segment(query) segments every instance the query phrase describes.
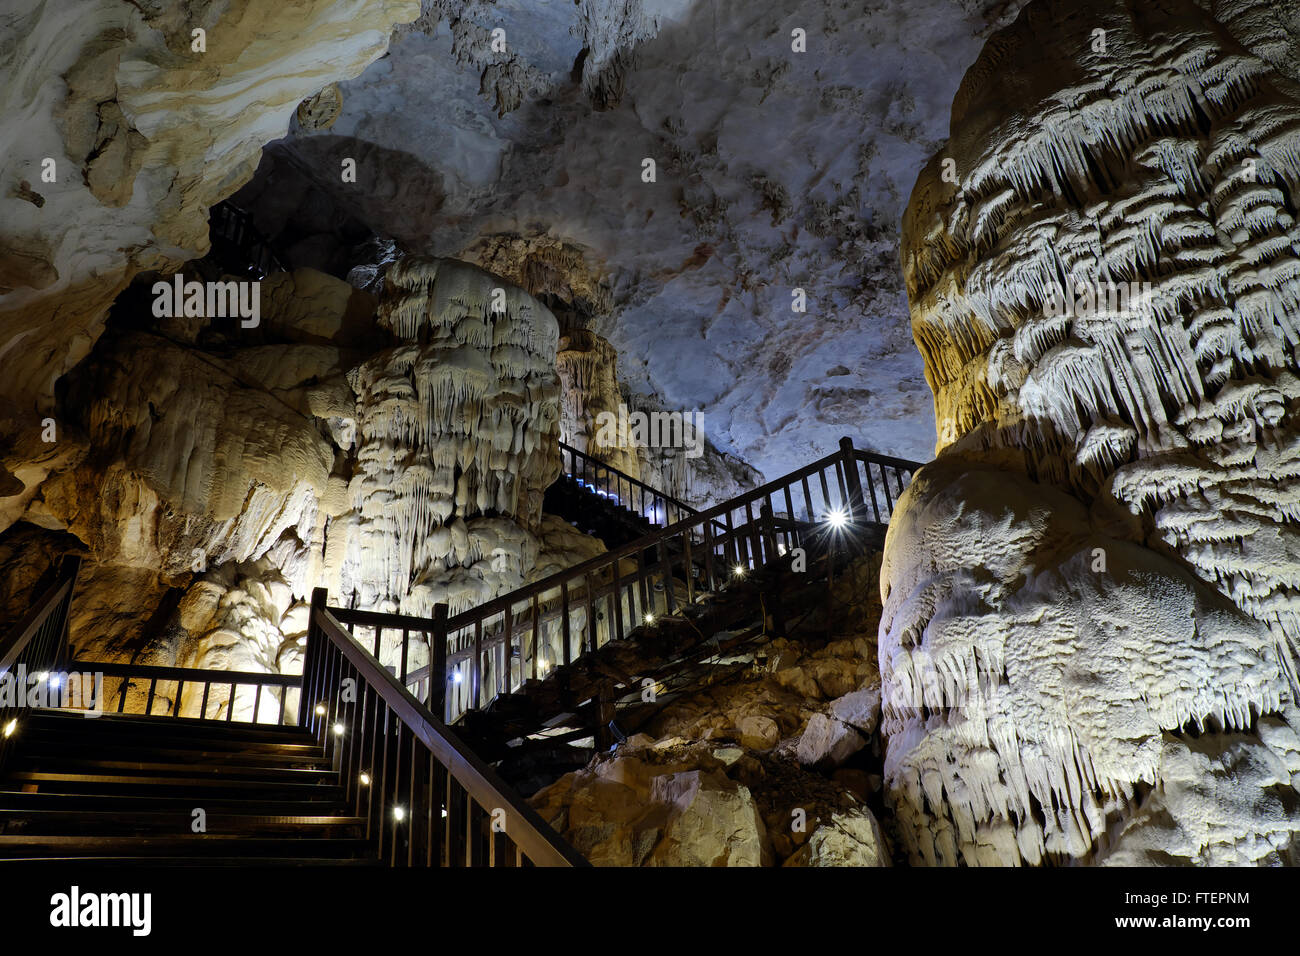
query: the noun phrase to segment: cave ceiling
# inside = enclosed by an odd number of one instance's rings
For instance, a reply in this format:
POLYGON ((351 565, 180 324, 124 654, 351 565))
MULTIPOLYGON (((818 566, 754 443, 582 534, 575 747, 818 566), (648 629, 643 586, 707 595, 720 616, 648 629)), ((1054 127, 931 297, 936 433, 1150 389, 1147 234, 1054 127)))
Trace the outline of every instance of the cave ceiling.
POLYGON ((772 477, 826 452, 845 434, 880 452, 925 460, 934 447, 933 401, 912 339, 898 260, 898 222, 918 168, 946 139, 950 103, 962 75, 990 32, 1013 17, 1021 3, 890 0, 867 11, 854 4, 668 0, 624 3, 509 1, 427 4, 417 22, 396 27, 388 52, 356 78, 340 83, 317 115, 300 111, 288 136, 266 150, 281 175, 305 175, 353 218, 410 252, 465 258, 504 274, 541 244, 558 264, 527 286, 575 306, 618 350, 620 375, 631 394, 668 409, 701 412, 709 441, 772 477), (357 162, 357 182, 344 182, 340 170, 349 157, 357 162), (792 53, 795 30, 807 31, 807 53, 792 53), (655 160, 655 182, 643 181, 646 159, 655 160), (807 311, 796 311, 796 289, 803 289, 807 311))

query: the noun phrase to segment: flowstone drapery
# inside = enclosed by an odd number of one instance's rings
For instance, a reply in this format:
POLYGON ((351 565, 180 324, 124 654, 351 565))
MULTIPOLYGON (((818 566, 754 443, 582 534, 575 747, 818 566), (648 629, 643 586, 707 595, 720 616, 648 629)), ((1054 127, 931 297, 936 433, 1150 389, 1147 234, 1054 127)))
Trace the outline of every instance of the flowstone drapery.
POLYGON ((407 257, 387 271, 378 319, 401 343, 365 362, 350 374, 358 406, 358 466, 349 488, 354 510, 342 580, 344 593, 364 607, 428 614, 435 603, 447 602, 454 614, 519 586, 537 559, 542 493, 558 474, 559 387, 554 365, 559 328, 549 310, 523 291, 475 267, 456 261, 407 257))
POLYGON ((921 173, 905 217, 902 255, 916 337, 935 396, 940 455, 902 500, 891 527, 881 587, 887 603, 881 631, 888 788, 913 859, 942 864, 1063 861, 1237 863, 1295 861, 1300 830, 1300 749, 1295 662, 1300 632, 1300 364, 1300 250, 1294 199, 1300 183, 1300 89, 1292 80, 1300 47, 1277 12, 1261 4, 1039 2, 989 42, 955 98, 950 145, 921 173))
POLYGON ((569 444, 635 478, 641 476, 636 450, 630 446, 627 434, 618 434, 615 443, 602 443, 599 423, 601 414, 617 415, 621 397, 617 376, 617 353, 607 340, 587 330, 574 330, 562 336, 557 357, 557 369, 563 390, 561 418, 562 439, 569 444))

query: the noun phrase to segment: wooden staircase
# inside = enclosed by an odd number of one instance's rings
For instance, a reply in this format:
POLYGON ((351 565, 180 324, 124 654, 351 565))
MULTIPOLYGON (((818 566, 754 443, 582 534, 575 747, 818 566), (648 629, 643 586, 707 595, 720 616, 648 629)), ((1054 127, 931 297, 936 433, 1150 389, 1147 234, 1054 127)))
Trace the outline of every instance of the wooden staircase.
POLYGON ((445 604, 424 618, 329 607, 324 589, 314 591, 302 675, 284 675, 69 661, 66 626, 78 565, 73 557, 0 645, 0 674, 51 675, 71 666, 111 681, 101 716, 92 718, 62 705, 0 704, 0 863, 62 860, 208 865, 257 863, 416 866, 586 866, 587 862, 555 833, 491 764, 511 737, 564 726, 606 748, 620 705, 632 717, 643 681, 690 680, 707 658, 768 632, 785 633, 784 616, 829 596, 838 566, 880 541, 898 496, 918 464, 857 451, 846 438, 838 452, 710 509, 700 512, 565 445, 565 478, 551 498, 584 530, 609 534, 609 552, 450 618, 445 604), (718 642, 718 630, 753 618, 758 620, 718 642))
POLYGON ((79 563, 74 556, 0 645, 0 679, 23 685, 23 694, 0 697, 0 864, 76 863, 198 865, 368 865, 444 867, 588 865, 505 782, 353 639, 324 608, 322 591, 314 602, 303 674, 279 675, 68 660, 67 619, 79 563), (100 690, 74 698, 70 692, 91 672, 100 690), (48 694, 32 697, 31 683, 48 694))
POLYGON ((583 500, 571 486, 555 493, 593 513, 568 519, 581 527, 600 524, 616 507, 663 523, 593 558, 454 616, 441 604, 429 618, 329 607, 328 614, 426 706, 455 728, 461 739, 514 787, 530 793, 552 771, 586 763, 593 750, 605 750, 641 726, 676 695, 717 676, 728 660, 772 636, 807 636, 806 620, 814 618, 823 635, 834 632, 834 581, 855 558, 881 547, 896 501, 920 464, 857 450, 846 437, 838 451, 789 474, 704 511, 695 510, 564 445, 565 473, 582 490, 598 493, 583 500), (652 701, 642 700, 647 687, 655 688, 652 701))
POLYGON ((330 758, 307 731, 297 728, 111 714, 91 719, 78 713, 47 710, 29 714, 23 722, 20 745, 0 779, 0 863, 22 861, 226 865, 374 864, 365 817, 355 815, 345 801, 344 788, 330 758))
POLYGON ((543 511, 563 518, 586 534, 598 538, 609 548, 617 547, 645 536, 655 528, 649 518, 608 498, 570 475, 562 475, 547 489, 543 502, 543 511))

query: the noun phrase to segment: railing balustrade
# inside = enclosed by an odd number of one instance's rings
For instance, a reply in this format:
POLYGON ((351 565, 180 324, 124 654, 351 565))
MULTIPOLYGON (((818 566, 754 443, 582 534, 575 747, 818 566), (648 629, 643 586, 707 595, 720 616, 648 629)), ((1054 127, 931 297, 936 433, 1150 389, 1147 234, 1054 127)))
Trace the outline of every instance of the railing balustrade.
POLYGON ((584 487, 642 516, 654 524, 662 527, 698 513, 695 509, 662 491, 628 475, 561 441, 560 446, 564 472, 584 487))
POLYGON ((325 607, 326 592, 319 588, 313 597, 299 719, 325 747, 341 777, 352 813, 366 819, 366 837, 376 843, 379 860, 394 866, 588 866, 587 861, 559 837, 524 800, 460 740, 344 629, 333 611, 325 607))
POLYGON ((103 678, 102 705, 105 712, 287 726, 296 726, 302 677, 298 675, 183 668, 126 663, 81 662, 80 666, 103 678))
POLYGON ((836 453, 706 511, 693 511, 640 539, 449 618, 443 605, 429 618, 332 608, 331 612, 412 693, 448 723, 537 677, 613 640, 621 640, 640 624, 697 601, 736 579, 798 548, 814 556, 834 547, 852 551, 864 528, 885 526, 918 463, 856 450, 847 438, 836 453))
POLYGON ((46 683, 41 693, 50 694, 51 682, 56 680, 60 663, 67 658, 68 616, 81 559, 71 555, 63 558, 54 581, 36 601, 26 615, 16 623, 0 645, 0 679, 12 683, 13 702, 0 704, 0 771, 4 767, 16 738, 22 712, 28 702, 28 686, 33 679, 46 683))

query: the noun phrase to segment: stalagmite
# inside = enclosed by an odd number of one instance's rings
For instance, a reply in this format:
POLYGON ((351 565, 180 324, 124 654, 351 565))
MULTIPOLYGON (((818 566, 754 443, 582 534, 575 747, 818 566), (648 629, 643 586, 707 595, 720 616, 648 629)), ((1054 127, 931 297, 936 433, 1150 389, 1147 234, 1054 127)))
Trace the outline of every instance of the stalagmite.
POLYGON ((1273 9, 1260 4, 1178 2, 1149 7, 1037 0, 986 46, 955 99, 950 145, 921 173, 905 217, 902 255, 916 338, 935 397, 940 459, 920 472, 893 518, 881 584, 886 606, 880 634, 887 788, 914 861, 947 864, 1096 862, 1278 863, 1300 855, 1300 757, 1296 745, 1296 655, 1300 645, 1300 419, 1296 411, 1300 257, 1288 198, 1300 180, 1300 93, 1275 64, 1294 64, 1300 50, 1273 9), (1107 54, 1090 54, 1093 29, 1105 30, 1107 54), (956 161, 956 184, 940 175, 946 158, 956 161))
POLYGON ((542 494, 558 474, 559 391, 555 368, 558 327, 550 311, 522 290, 463 262, 412 257, 397 261, 386 274, 378 322, 393 332, 400 343, 364 362, 348 376, 357 395, 358 467, 351 483, 351 527, 342 583, 345 596, 359 606, 428 614, 435 603, 449 603, 453 614, 519 586, 537 559, 542 494))

